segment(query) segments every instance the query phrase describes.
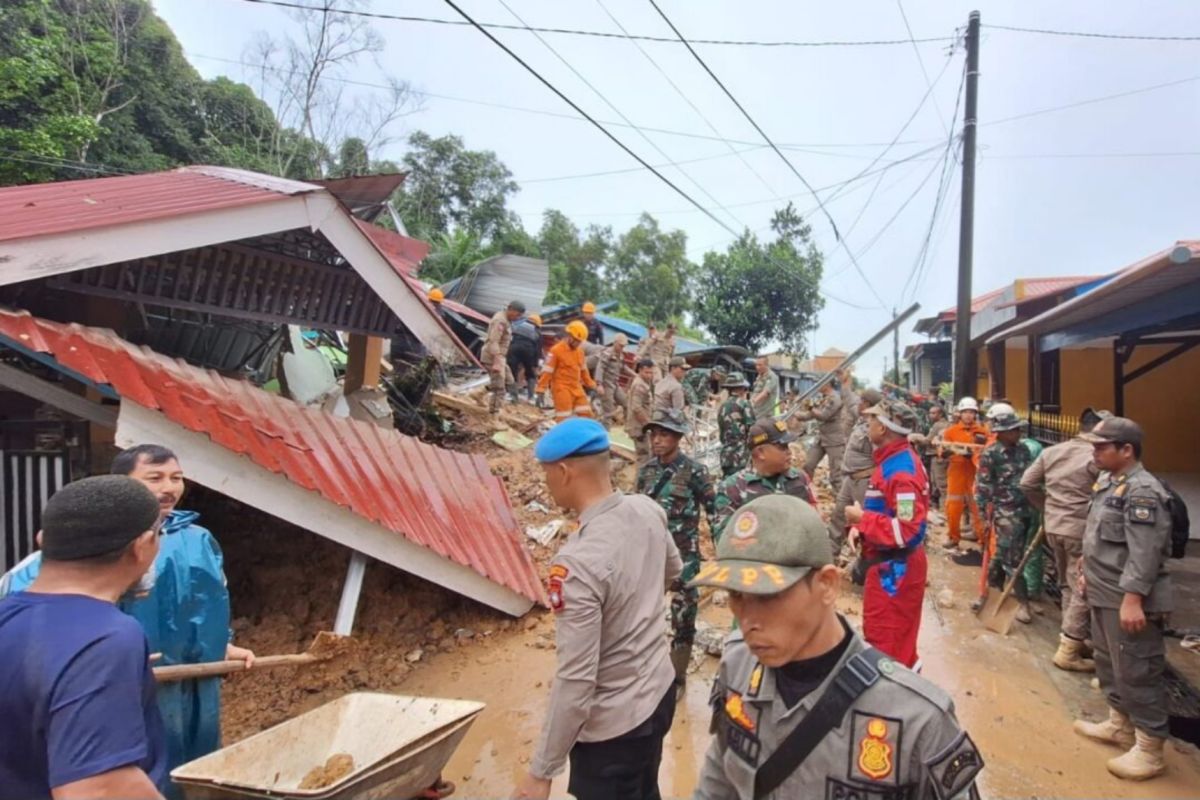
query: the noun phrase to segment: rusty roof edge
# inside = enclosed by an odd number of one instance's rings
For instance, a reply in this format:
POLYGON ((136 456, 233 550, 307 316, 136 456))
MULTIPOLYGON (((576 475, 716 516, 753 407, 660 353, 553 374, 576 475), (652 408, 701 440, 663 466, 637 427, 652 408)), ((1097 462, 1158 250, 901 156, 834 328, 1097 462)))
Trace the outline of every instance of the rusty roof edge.
POLYGON ((176 172, 197 174, 286 195, 295 195, 314 192, 329 192, 325 187, 310 183, 235 168, 205 165, 179 167, 176 172))

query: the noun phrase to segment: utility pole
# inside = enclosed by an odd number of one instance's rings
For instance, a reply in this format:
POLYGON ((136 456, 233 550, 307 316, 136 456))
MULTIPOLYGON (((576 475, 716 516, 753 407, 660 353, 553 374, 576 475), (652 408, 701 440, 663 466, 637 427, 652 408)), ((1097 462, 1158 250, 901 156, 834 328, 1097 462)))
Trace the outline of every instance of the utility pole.
POLYGON ((974 360, 970 344, 972 285, 975 176, 980 30, 980 12, 972 11, 969 16, 966 38, 967 73, 963 133, 961 210, 954 354, 954 381, 955 399, 974 395, 974 360))
MULTIPOLYGON (((899 363, 899 358, 898 331, 899 325, 893 331, 893 358, 895 378, 895 383, 901 386, 901 377, 899 363)), ((895 307, 893 309, 893 320, 897 315, 897 311, 895 307)))

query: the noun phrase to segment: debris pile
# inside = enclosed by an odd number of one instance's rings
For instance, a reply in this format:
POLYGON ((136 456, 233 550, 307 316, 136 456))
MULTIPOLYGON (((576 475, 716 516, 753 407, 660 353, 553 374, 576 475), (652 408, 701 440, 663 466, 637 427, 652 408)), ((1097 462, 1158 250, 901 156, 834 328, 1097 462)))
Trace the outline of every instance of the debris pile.
POLYGON ((324 765, 317 766, 310 770, 301 781, 298 787, 301 790, 321 789, 330 786, 355 770, 354 758, 349 754, 339 753, 329 757, 324 765))

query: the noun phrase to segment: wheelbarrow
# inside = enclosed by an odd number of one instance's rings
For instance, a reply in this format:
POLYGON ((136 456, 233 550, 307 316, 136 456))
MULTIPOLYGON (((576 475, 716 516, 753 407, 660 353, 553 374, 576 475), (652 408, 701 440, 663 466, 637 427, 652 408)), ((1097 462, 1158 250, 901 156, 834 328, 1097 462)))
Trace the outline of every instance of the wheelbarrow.
POLYGON ((240 800, 244 798, 306 798, 310 800, 400 800, 445 797, 454 789, 439 778, 444 767, 485 704, 476 702, 362 692, 352 693, 173 770, 170 776, 189 800, 240 800), (327 780, 313 781, 313 775, 340 759, 341 768, 327 780))

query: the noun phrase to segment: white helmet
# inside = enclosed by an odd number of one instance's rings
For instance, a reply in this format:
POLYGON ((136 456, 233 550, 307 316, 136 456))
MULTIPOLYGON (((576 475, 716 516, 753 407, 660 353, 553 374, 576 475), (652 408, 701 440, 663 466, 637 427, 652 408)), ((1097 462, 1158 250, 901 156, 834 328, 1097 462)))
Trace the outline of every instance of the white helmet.
POLYGON ((972 410, 978 412, 978 404, 974 397, 963 397, 956 406, 956 411, 972 410))
POLYGON ((998 402, 993 404, 987 412, 986 417, 990 420, 1002 415, 1016 415, 1015 409, 1010 404, 1002 402, 998 402))

